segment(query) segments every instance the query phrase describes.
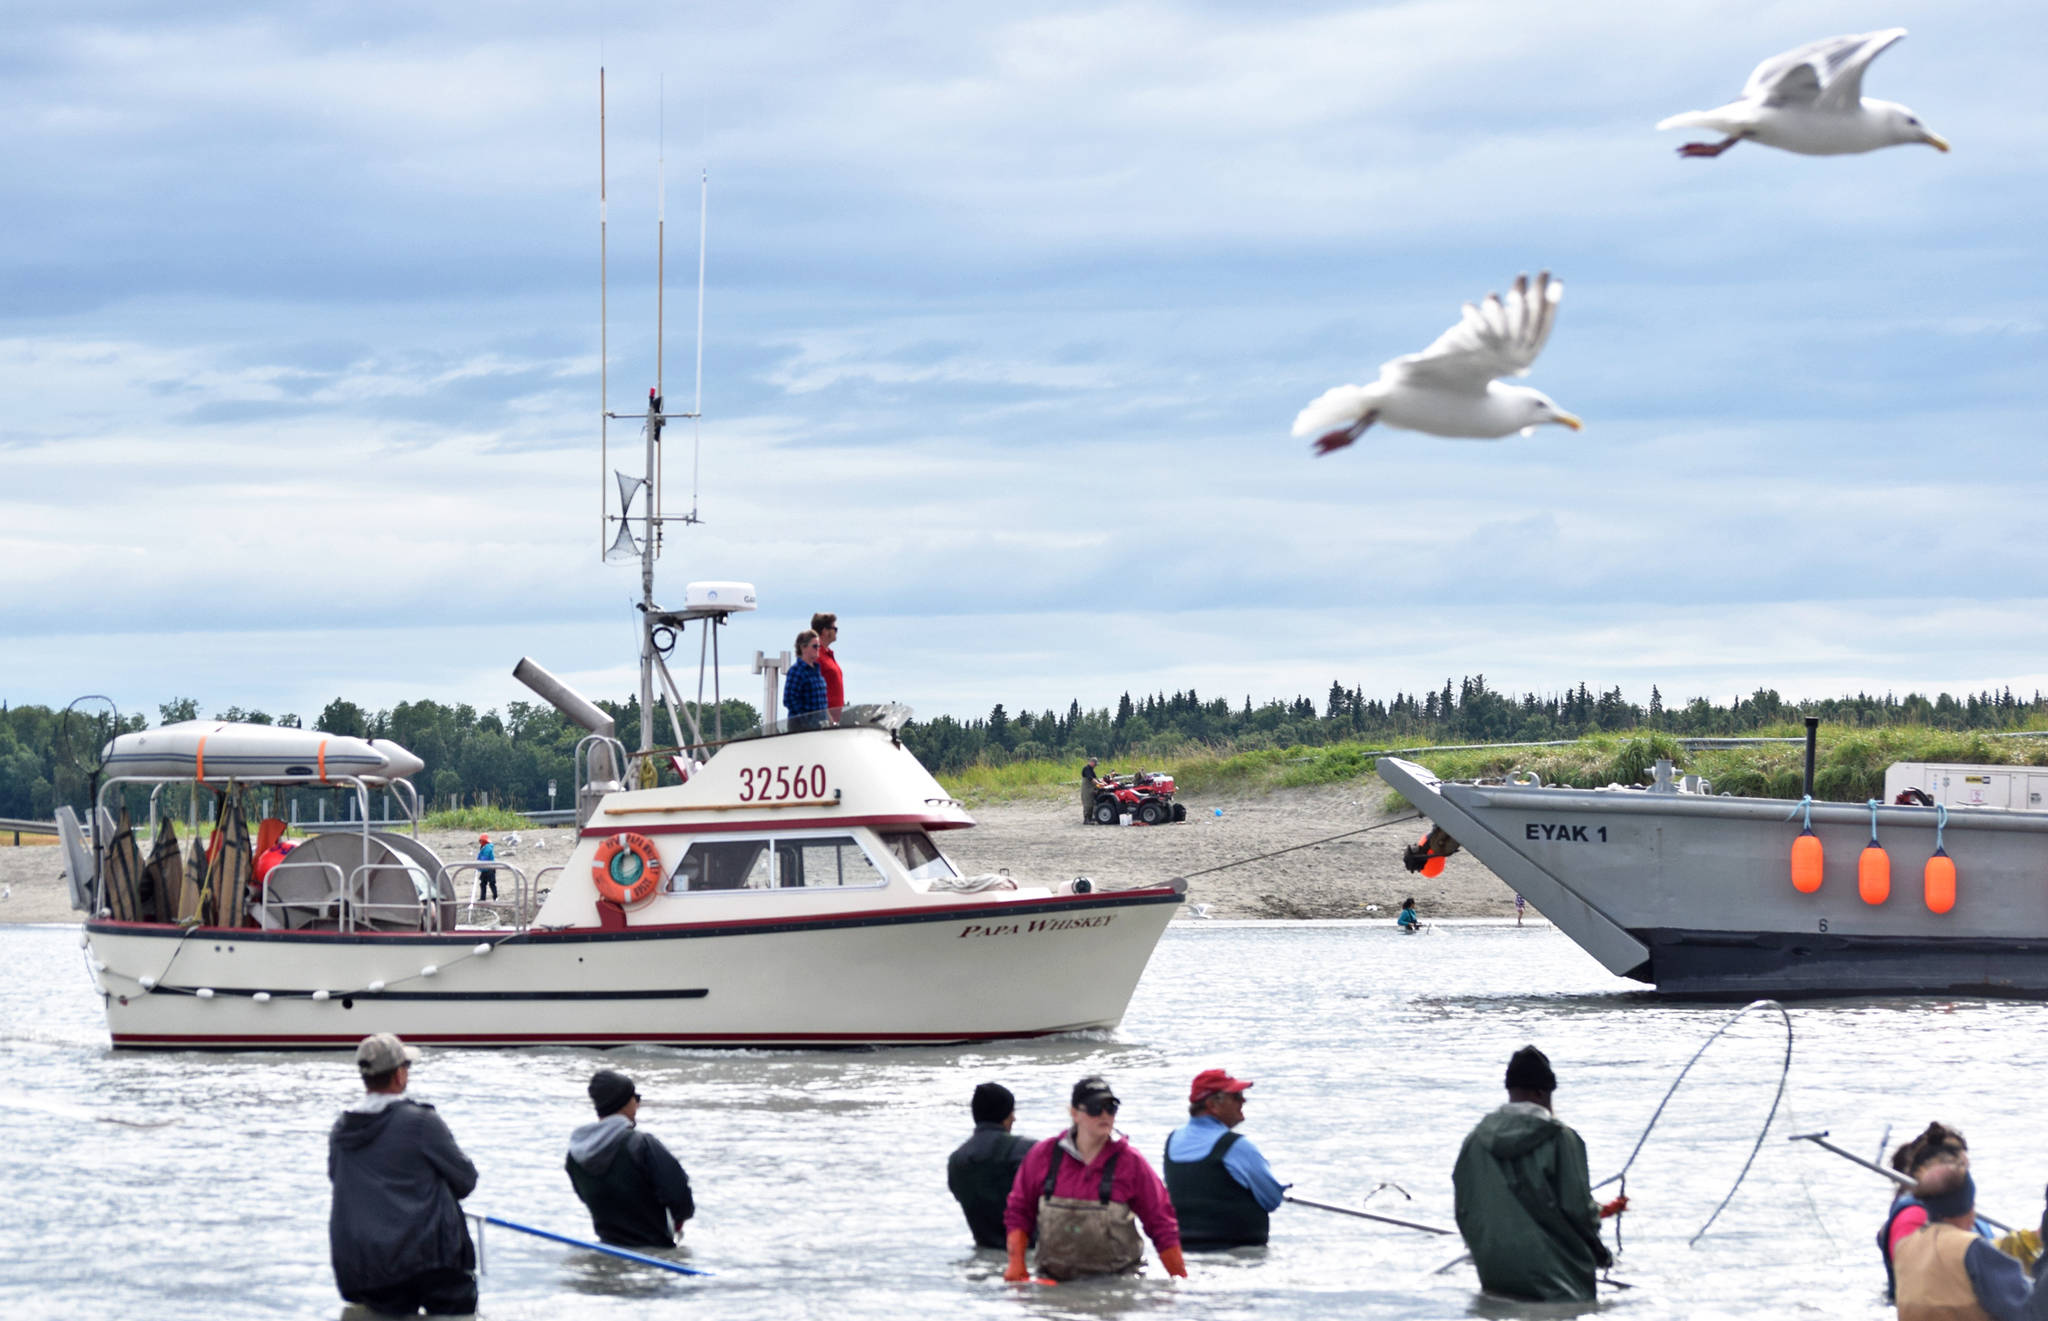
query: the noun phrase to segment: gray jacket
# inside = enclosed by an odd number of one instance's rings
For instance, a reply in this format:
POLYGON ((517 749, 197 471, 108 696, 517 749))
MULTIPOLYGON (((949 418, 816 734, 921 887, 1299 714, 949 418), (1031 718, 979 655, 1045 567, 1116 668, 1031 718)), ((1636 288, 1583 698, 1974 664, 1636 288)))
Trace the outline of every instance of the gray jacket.
POLYGON ((399 1096, 370 1094, 339 1116, 330 1133, 328 1171, 333 1190, 330 1229, 331 1259, 341 1297, 354 1302, 360 1292, 389 1288, 440 1268, 473 1269, 475 1251, 458 1201, 474 1191, 478 1174, 432 1106, 399 1096))

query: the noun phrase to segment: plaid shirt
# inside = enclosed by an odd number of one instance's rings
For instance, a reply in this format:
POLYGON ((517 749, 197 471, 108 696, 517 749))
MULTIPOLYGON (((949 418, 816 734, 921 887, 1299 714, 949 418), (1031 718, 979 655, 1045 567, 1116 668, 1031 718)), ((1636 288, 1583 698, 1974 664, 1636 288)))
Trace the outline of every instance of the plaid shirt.
POLYGON ((827 708, 827 692, 825 680, 818 666, 798 658, 786 674, 783 699, 788 716, 793 718, 827 708))

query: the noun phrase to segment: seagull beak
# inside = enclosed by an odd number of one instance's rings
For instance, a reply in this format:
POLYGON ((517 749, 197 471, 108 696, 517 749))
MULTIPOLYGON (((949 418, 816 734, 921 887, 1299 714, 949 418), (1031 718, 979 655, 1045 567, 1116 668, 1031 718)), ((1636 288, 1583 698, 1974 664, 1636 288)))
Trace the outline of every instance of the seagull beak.
POLYGON ((1556 410, 1550 420, 1565 426, 1575 431, 1582 431, 1584 424, 1582 419, 1577 416, 1562 410, 1556 410))
POLYGON ((1928 131, 1923 140, 1929 145, 1944 153, 1951 151, 1950 142, 1936 132, 1928 131))

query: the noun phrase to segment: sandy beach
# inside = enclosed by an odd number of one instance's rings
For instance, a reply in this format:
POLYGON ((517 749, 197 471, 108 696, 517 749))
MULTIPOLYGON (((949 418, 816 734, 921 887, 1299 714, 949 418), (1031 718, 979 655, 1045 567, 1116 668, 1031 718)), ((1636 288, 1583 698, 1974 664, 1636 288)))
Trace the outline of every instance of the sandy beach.
MULTIPOLYGON (((1189 802, 1189 819, 1180 825, 1124 828, 1082 824, 1074 800, 1007 802, 974 808, 977 828, 942 834, 940 844, 964 874, 1006 871, 1020 883, 1053 884, 1086 875, 1104 887, 1122 888, 1189 876, 1189 901, 1214 918, 1390 920, 1401 899, 1413 895, 1424 917, 1512 916, 1513 893, 1480 864, 1461 852, 1433 880, 1409 873, 1401 863, 1402 848, 1424 832, 1417 822, 1396 823, 1377 808, 1384 789, 1372 781, 1350 785, 1189 802), (1306 847, 1295 847, 1376 825, 1385 827, 1306 847)), ((52 845, 7 846, 9 835, 0 840, 0 923, 77 922, 61 878, 62 852, 52 845)), ((567 859, 574 833, 567 827, 519 832, 521 842, 509 857, 500 835, 499 856, 533 873, 567 859)), ((473 857, 475 836, 467 832, 428 832, 422 837, 445 861, 473 857)))

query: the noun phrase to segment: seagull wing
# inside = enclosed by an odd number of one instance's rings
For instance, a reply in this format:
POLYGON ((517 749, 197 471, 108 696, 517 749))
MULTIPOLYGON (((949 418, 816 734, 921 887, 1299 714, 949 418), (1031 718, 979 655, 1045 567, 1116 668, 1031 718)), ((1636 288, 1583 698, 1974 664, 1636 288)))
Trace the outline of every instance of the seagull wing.
POLYGON ((1742 96, 1771 105, 1818 105, 1824 109, 1851 109, 1860 101, 1862 72, 1870 60, 1907 33, 1902 27, 1873 33, 1833 37, 1812 42, 1764 61, 1751 73, 1742 96))
POLYGON ((1482 304, 1466 304, 1460 320, 1423 351, 1396 358, 1382 368, 1382 372, 1433 385, 1479 392, 1492 380, 1505 375, 1525 375, 1541 351, 1552 329, 1563 286, 1545 271, 1532 283, 1526 275, 1519 276, 1506 299, 1491 293, 1482 304))
POLYGON ((1825 86, 1818 100, 1822 109, 1853 110, 1860 106, 1862 80, 1869 63, 1877 56, 1907 35, 1906 28, 1895 28, 1843 40, 1857 44, 1836 53, 1823 73, 1825 86))

